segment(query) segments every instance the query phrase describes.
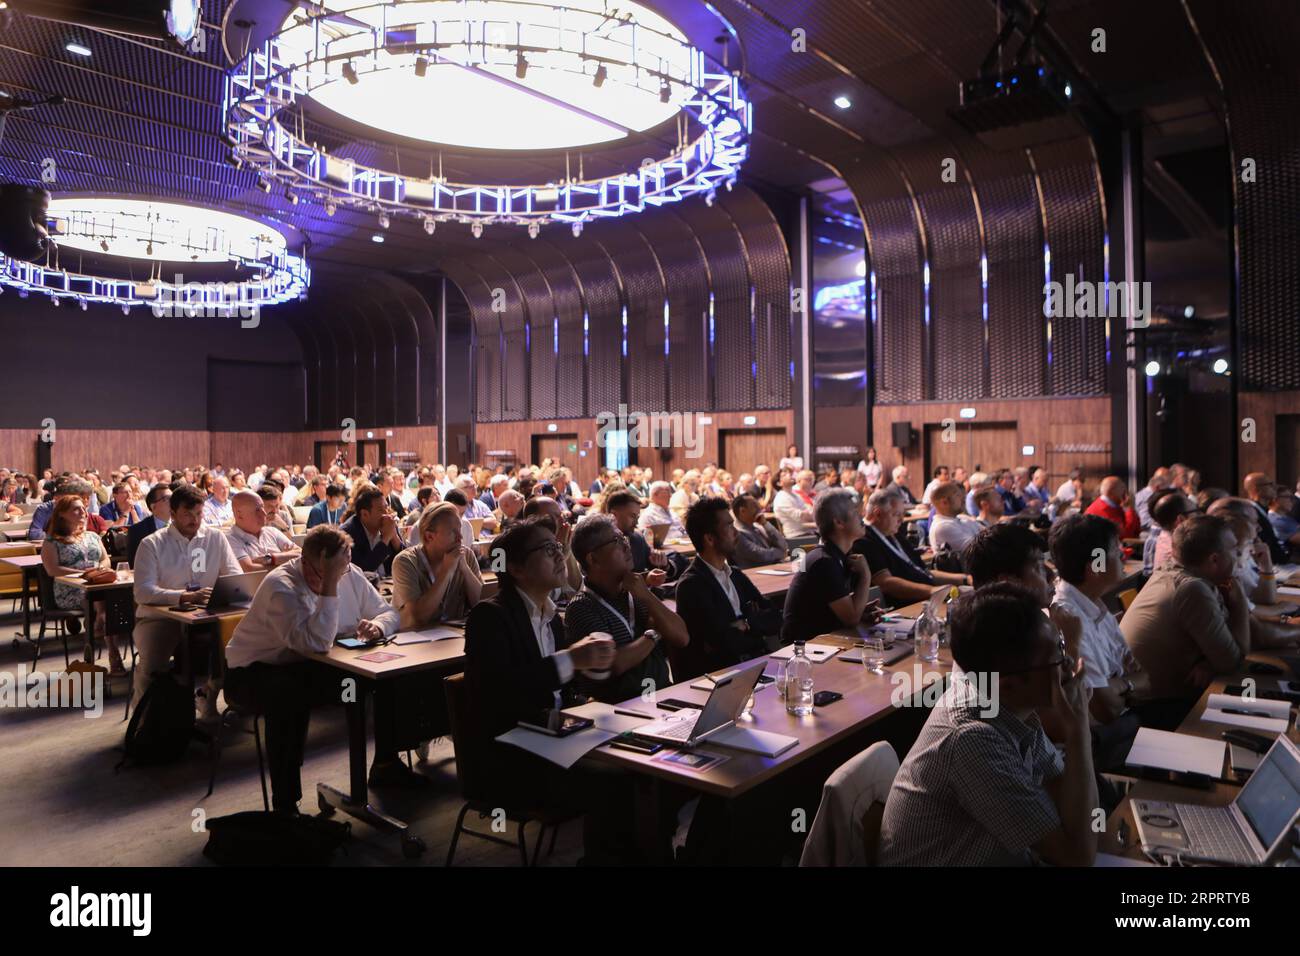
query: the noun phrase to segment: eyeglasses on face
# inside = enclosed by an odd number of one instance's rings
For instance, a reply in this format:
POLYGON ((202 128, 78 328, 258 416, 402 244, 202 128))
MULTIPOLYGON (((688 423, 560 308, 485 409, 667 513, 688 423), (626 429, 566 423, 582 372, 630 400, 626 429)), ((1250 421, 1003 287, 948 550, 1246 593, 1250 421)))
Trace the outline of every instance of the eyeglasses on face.
POLYGON ((1068 653, 1064 636, 1059 634, 1058 639, 1059 656, 1052 660, 1035 666, 1012 670, 1004 670, 999 673, 1005 676, 1030 673, 1059 666, 1065 675, 1073 674, 1075 663, 1068 653))
POLYGON ((559 542, 552 539, 542 544, 528 549, 525 554, 529 555, 540 550, 544 551, 548 556, 554 558, 563 555, 563 547, 559 542))

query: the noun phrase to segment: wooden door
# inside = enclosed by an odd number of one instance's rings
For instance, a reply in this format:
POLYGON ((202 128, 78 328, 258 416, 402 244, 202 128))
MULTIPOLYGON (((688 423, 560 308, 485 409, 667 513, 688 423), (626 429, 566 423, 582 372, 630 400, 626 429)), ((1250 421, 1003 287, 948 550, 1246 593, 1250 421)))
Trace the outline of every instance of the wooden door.
POLYGON ((742 429, 722 429, 719 436, 719 466, 731 472, 735 478, 744 473, 752 473, 756 466, 766 463, 775 475, 779 461, 785 454, 789 441, 786 430, 781 428, 760 429, 746 428, 742 429))
POLYGON ((999 422, 969 423, 962 422, 948 430, 941 424, 925 424, 925 475, 911 475, 911 486, 916 494, 928 484, 935 468, 945 464, 951 469, 960 465, 972 474, 978 469, 985 471, 1016 466, 1022 459, 1016 423, 999 422), (951 436, 951 441, 944 441, 946 436, 951 436))
POLYGON ((578 458, 576 449, 570 450, 571 445, 576 446, 578 438, 577 433, 546 433, 533 435, 531 441, 532 456, 531 463, 539 466, 544 458, 549 458, 571 468, 576 476, 577 472, 576 462, 578 458))
POLYGON ((1294 489, 1300 477, 1300 415, 1292 414, 1276 415, 1276 472, 1273 476, 1279 485, 1294 489))

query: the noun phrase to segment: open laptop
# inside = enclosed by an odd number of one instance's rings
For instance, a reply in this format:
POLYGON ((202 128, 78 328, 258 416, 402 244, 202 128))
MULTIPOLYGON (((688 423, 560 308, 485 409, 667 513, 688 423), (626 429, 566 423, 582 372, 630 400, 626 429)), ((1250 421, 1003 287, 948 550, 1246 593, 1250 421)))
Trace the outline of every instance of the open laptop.
POLYGON ((637 728, 635 734, 680 746, 692 747, 721 730, 733 726, 745 707, 768 660, 764 658, 718 677, 702 710, 684 708, 675 712, 671 716, 637 728))
POLYGON ((1291 829, 1300 819, 1300 750, 1284 735, 1280 735, 1230 805, 1217 807, 1139 800, 1132 802, 1139 838, 1144 850, 1153 855, 1170 856, 1180 860, 1235 865, 1263 865, 1283 846, 1291 829))
POLYGON ((246 609, 250 606, 259 585, 268 572, 264 570, 237 574, 223 575, 215 582, 209 601, 204 609, 207 614, 217 614, 235 610, 246 609))

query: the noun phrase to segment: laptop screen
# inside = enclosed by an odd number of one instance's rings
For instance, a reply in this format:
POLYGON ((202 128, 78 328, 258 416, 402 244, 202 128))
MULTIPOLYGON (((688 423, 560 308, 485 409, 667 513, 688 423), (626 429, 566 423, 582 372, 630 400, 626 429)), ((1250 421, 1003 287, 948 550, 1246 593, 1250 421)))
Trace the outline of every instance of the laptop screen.
POLYGON ((1262 845, 1267 851, 1281 837, 1300 808, 1300 762, 1295 751, 1280 740, 1270 750, 1250 777, 1237 798, 1237 806, 1262 845))
POLYGON ((736 719, 743 709, 765 666, 765 659, 748 666, 745 670, 736 669, 727 683, 714 688, 692 731, 692 736, 697 737, 716 729, 736 719))

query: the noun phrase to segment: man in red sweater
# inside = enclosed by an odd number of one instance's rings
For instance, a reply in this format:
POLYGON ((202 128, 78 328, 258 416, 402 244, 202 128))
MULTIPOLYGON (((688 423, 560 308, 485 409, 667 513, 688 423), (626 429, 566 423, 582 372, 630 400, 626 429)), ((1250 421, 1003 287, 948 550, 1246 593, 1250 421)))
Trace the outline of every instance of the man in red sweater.
POLYGON ((1129 506, 1126 484, 1118 476, 1107 476, 1101 483, 1101 495, 1088 506, 1085 513, 1104 517, 1118 526, 1122 538, 1137 538, 1140 533, 1140 521, 1133 508, 1129 506))

